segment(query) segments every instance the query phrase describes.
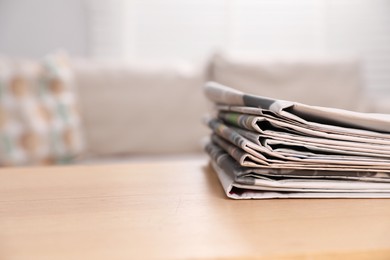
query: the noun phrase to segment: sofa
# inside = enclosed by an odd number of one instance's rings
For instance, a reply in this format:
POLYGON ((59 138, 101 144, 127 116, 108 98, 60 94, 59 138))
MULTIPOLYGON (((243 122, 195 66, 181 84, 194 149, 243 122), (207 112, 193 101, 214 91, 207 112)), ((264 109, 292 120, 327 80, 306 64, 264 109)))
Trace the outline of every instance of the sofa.
POLYGON ((212 106, 205 98, 202 92, 202 87, 206 81, 215 81, 249 93, 316 105, 343 108, 352 110, 365 111, 370 107, 362 95, 363 85, 358 61, 353 59, 310 57, 305 58, 265 57, 258 55, 242 55, 231 53, 217 53, 204 62, 192 63, 179 61, 175 62, 137 61, 102 61, 77 57, 68 57, 69 69, 72 79, 72 85, 80 121, 80 136, 84 148, 76 151, 73 162, 82 163, 95 163, 113 161, 123 161, 161 156, 190 156, 202 154, 202 138, 208 134, 208 130, 202 123, 202 117, 211 110, 212 106))

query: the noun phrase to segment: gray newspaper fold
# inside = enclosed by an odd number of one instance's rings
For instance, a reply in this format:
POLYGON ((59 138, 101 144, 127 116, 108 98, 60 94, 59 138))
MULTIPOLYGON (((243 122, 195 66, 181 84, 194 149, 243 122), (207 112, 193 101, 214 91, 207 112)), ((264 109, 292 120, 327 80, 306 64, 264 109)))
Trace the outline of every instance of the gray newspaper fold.
POLYGON ((337 109, 304 105, 299 103, 246 94, 214 82, 208 82, 204 89, 207 98, 216 104, 216 117, 206 119, 205 122, 212 131, 209 143, 204 147, 211 159, 211 163, 228 197, 238 199, 289 198, 390 198, 390 115, 361 113, 337 109))

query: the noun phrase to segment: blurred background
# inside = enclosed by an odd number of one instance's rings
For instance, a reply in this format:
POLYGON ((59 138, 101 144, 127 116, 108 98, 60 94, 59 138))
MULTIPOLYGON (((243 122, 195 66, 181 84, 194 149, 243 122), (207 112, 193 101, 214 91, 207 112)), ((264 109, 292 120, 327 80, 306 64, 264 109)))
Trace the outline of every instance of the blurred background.
POLYGON ((90 163, 169 155, 180 156, 201 153, 200 140, 208 131, 201 123, 201 117, 208 111, 208 104, 202 94, 202 86, 206 81, 213 80, 251 93, 316 105, 342 108, 364 112, 390 113, 390 2, 386 0, 201 0, 105 0, 0 0, 0 164, 4 166, 79 162, 90 163))

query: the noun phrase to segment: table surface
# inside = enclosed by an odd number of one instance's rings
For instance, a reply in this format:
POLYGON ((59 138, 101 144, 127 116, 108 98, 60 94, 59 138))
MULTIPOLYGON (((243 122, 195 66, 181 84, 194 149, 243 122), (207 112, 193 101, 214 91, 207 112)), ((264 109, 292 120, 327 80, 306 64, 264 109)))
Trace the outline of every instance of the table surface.
POLYGON ((0 259, 216 259, 319 259, 390 259, 390 199, 289 199, 238 201, 227 199, 214 172, 208 166, 206 159, 192 160, 175 160, 114 165, 21 168, 0 170, 0 259))

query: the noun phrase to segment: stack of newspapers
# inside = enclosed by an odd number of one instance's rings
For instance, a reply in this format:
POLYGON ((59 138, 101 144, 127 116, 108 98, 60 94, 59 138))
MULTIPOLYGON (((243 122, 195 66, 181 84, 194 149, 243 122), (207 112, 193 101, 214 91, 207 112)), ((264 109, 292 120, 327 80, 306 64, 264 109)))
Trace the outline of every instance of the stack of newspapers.
POLYGON ((390 198, 390 115, 361 113, 338 109, 312 106, 299 103, 246 94, 231 88, 211 82, 206 84, 204 91, 208 99, 215 103, 216 112, 214 117, 207 118, 206 123, 212 131, 211 137, 205 148, 211 159, 211 163, 228 197, 238 199, 293 198, 390 198))

